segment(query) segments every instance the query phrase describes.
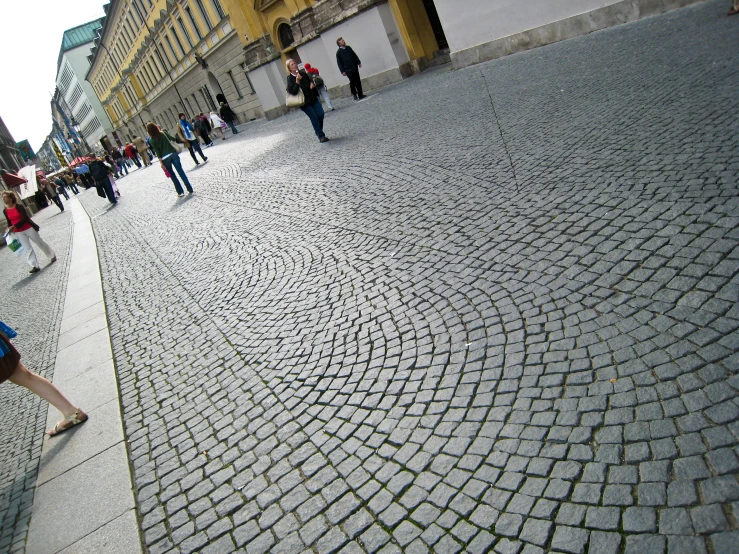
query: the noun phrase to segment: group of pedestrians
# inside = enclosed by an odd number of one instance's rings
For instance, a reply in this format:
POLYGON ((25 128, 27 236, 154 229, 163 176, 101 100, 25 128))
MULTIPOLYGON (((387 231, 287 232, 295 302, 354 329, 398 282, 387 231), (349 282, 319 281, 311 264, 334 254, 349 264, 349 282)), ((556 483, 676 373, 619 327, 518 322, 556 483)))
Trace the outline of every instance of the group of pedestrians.
MULTIPOLYGON (((320 100, 321 96, 330 110, 334 111, 325 82, 320 76, 319 70, 306 62, 301 70, 295 60, 289 59, 286 63, 286 68, 288 73, 286 90, 289 95, 296 96, 302 94, 303 102, 300 108, 309 118, 315 133, 321 143, 330 141, 323 131, 325 112, 320 100)), ((338 49, 336 55, 337 65, 340 72, 349 79, 350 91, 355 101, 361 101, 367 98, 363 93, 359 70, 362 66, 361 60, 351 47, 347 45, 343 37, 339 37, 336 42, 338 49)))

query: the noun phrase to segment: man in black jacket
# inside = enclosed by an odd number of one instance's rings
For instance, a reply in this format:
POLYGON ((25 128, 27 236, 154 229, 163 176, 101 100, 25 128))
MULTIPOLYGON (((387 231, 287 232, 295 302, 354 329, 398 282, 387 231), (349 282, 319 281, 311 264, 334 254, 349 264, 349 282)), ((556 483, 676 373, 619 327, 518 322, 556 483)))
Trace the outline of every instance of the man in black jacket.
POLYGON ((101 158, 95 158, 89 165, 89 170, 92 177, 94 179, 99 196, 107 198, 111 204, 118 204, 108 175, 110 171, 101 158))
POLYGON ((238 133, 234 124, 235 115, 228 104, 224 102, 220 102, 220 116, 227 124, 231 129, 234 135, 238 133))
POLYGON ((355 101, 359 101, 366 98, 362 91, 361 79, 358 71, 362 66, 361 61, 351 47, 347 46, 343 38, 340 37, 337 41, 338 49, 336 55, 337 62, 339 70, 343 75, 349 77, 350 89, 355 101))

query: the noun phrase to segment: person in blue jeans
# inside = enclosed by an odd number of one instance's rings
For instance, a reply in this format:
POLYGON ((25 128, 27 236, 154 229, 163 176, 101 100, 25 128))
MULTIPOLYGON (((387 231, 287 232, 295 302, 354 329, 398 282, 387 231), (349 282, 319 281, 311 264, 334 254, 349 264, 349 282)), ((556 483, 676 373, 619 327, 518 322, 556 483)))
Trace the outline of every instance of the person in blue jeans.
POLYGON ((150 122, 146 125, 147 133, 149 134, 151 147, 155 154, 160 160, 162 167, 167 169, 175 186, 176 191, 179 197, 184 196, 184 192, 180 183, 176 176, 175 171, 179 174, 187 189, 189 194, 193 194, 194 191, 182 167, 179 157, 179 153, 172 144, 170 140, 160 129, 155 123, 150 122))
POLYGON ((304 105, 299 108, 310 118, 316 135, 321 143, 330 141, 323 131, 324 111, 319 98, 319 94, 317 89, 305 70, 298 70, 297 63, 291 59, 285 64, 289 73, 287 80, 287 91, 293 95, 297 95, 301 89, 305 99, 304 105))

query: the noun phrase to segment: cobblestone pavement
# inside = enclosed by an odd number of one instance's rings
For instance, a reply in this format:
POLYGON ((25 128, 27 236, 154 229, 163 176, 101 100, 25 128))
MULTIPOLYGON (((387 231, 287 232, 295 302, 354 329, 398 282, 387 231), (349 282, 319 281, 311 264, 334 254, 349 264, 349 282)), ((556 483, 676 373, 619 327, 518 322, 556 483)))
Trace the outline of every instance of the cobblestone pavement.
POLYGON ((205 151, 211 162, 188 172, 197 194, 180 200, 156 165, 119 180, 123 199, 114 210, 92 194, 84 198, 98 241, 127 434, 145 542, 152 552, 486 552, 729 552, 739 537, 739 460, 738 294, 739 58, 736 22, 724 17, 726 1, 705 4, 458 71, 443 68, 387 89, 360 104, 345 104, 325 120, 330 143, 319 145, 301 112, 250 129, 205 151))
MULTIPOLYGON (((5 246, 0 251, 0 318, 19 333, 13 341, 20 353, 24 364, 32 370, 48 378, 52 377, 56 353, 56 347, 67 280, 69 254, 71 247, 72 220, 67 211, 61 214, 55 206, 50 206, 32 217, 41 228, 41 236, 54 248, 59 260, 56 264, 47 267, 48 262, 41 251, 36 252, 43 271, 33 275, 28 274, 29 267, 24 259, 16 258, 5 246)), ((9 383, 3 383, 0 387, 0 454, 0 552, 23 552, 26 540, 46 420, 48 404, 26 390, 9 383)))

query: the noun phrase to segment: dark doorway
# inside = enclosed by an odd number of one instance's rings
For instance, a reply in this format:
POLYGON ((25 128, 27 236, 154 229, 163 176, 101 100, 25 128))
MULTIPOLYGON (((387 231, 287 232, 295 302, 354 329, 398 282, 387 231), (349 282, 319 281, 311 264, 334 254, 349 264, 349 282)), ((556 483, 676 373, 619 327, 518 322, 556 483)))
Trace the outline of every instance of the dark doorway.
POLYGON ((433 0, 423 0, 423 4, 427 13, 439 49, 448 49, 448 44, 433 0))
POLYGON ((283 50, 287 48, 294 43, 294 38, 291 27, 287 23, 282 23, 278 28, 278 34, 280 45, 283 50))

